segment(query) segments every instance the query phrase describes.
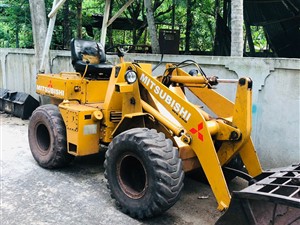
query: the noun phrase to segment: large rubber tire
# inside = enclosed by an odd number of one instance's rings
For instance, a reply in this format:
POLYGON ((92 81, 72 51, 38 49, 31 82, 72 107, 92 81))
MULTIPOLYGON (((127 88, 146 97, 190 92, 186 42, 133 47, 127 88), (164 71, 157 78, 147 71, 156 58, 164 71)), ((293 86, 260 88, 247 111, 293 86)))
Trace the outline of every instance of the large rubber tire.
POLYGON ((184 173, 182 169, 182 163, 178 155, 177 149, 173 147, 171 139, 166 139, 164 133, 159 133, 155 130, 150 130, 146 128, 135 128, 124 132, 115 137, 108 147, 106 154, 106 159, 104 163, 105 171, 105 176, 108 181, 108 188, 110 189, 112 198, 114 198, 121 211, 131 216, 131 217, 140 219, 161 214, 175 204, 179 198, 183 185, 184 173))
POLYGON ((34 158, 40 166, 44 168, 53 169, 63 167, 69 164, 73 160, 74 156, 70 155, 67 151, 66 130, 64 122, 57 106, 48 104, 50 105, 43 105, 37 108, 33 113, 31 117, 29 122, 28 133, 29 143, 32 154, 34 158))

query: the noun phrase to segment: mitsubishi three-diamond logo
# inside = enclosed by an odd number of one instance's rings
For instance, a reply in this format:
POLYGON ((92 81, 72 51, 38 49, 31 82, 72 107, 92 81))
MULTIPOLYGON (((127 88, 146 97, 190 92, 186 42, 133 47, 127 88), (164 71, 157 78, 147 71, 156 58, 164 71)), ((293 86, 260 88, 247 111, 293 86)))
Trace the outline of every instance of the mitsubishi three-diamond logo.
POLYGON ((204 126, 203 127, 203 122, 202 122, 198 124, 197 129, 195 128, 191 128, 190 131, 192 134, 196 134, 197 132, 198 138, 199 139, 202 141, 204 140, 204 137, 202 133, 201 135, 201 130, 202 130, 204 126))
POLYGON ((49 88, 53 88, 52 81, 50 79, 48 86, 49 88))

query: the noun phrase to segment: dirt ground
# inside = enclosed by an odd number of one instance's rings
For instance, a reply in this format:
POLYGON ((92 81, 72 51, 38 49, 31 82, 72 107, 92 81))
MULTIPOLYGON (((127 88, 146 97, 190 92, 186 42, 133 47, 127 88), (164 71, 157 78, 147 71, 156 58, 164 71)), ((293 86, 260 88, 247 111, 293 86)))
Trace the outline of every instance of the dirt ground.
MULTIPOLYGON (((37 165, 32 156, 29 147, 27 138, 28 120, 22 120, 3 113, 0 113, 1 187, 1 212, 0 225, 26 224, 43 225, 53 224, 57 225, 86 224, 92 225, 100 224, 107 225, 128 224, 133 225, 142 224, 155 225, 153 224, 168 225, 172 224, 181 225, 212 225, 223 214, 216 209, 217 205, 209 186, 186 176, 185 180, 185 186, 181 198, 174 206, 161 216, 143 221, 136 220, 118 211, 106 187, 106 181, 104 177, 103 158, 103 154, 86 157, 78 158, 68 167, 60 170, 45 170, 37 165)), ((238 190, 242 188, 247 184, 236 177, 230 185, 230 189, 238 190)))

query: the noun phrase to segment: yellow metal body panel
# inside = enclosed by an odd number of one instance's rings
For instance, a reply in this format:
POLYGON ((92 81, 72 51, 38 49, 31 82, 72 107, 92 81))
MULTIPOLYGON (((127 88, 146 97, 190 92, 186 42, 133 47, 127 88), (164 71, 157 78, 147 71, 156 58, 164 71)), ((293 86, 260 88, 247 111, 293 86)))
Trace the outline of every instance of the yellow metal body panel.
POLYGON ((262 169, 255 149, 251 137, 241 148, 239 152, 240 155, 246 168, 247 168, 249 174, 254 177, 262 173, 262 169))
POLYGON ((153 73, 152 72, 152 64, 146 63, 139 63, 139 65, 143 70, 149 74, 153 73))
POLYGON ((84 87, 83 94, 85 94, 85 99, 86 99, 85 103, 89 104, 94 103, 104 102, 108 86, 108 80, 93 80, 89 81, 85 81, 85 85, 84 87))
POLYGON ((211 89, 205 88, 200 88, 188 87, 189 90, 194 94, 209 108, 219 117, 226 118, 228 118, 232 116, 234 108, 234 103, 233 103, 226 98, 215 91, 211 89))
POLYGON ((80 104, 76 102, 64 102, 59 105, 60 111, 66 126, 67 136, 67 140, 68 152, 73 155, 77 156, 81 156, 93 154, 99 152, 100 126, 100 121, 95 118, 94 113, 99 114, 97 108, 90 107, 80 104))
POLYGON ((81 97, 81 92, 79 91, 74 91, 74 87, 80 87, 82 82, 80 77, 79 74, 75 73, 62 73, 58 74, 38 74, 36 84, 37 82, 36 88, 36 92, 39 94, 48 96, 53 98, 60 99, 70 99, 68 100, 76 99, 80 99, 81 97), (72 87, 73 90, 71 90, 71 85, 72 87))
POLYGON ((110 143, 113 137, 113 133, 121 119, 125 117, 127 114, 138 113, 143 113, 140 98, 139 84, 136 82, 132 84, 127 84, 124 76, 127 70, 131 70, 135 71, 135 66, 130 63, 122 63, 113 68, 111 77, 109 81, 106 97, 104 102, 103 109, 105 129, 105 134, 102 140, 105 143, 110 143), (120 115, 119 119, 113 120, 109 119, 114 115, 120 115))
POLYGON ((121 82, 123 83, 117 83, 115 87, 117 92, 124 93, 134 92, 133 91, 133 86, 132 84, 128 84, 125 82, 121 82))
MULTIPOLYGON (((104 101, 108 85, 108 80, 92 80, 82 79, 78 73, 61 73, 59 74, 38 74, 36 84, 37 82, 36 91, 39 94, 48 96, 53 99, 68 100, 79 100, 82 104, 87 103, 91 103, 102 102, 104 101)), ((53 100, 54 103, 58 101, 53 100)))
POLYGON ((186 172, 191 171, 197 168, 201 167, 200 163, 195 153, 191 147, 187 144, 181 141, 181 139, 177 137, 173 138, 175 139, 177 146, 179 150, 179 155, 182 160, 183 166, 183 170, 186 172))

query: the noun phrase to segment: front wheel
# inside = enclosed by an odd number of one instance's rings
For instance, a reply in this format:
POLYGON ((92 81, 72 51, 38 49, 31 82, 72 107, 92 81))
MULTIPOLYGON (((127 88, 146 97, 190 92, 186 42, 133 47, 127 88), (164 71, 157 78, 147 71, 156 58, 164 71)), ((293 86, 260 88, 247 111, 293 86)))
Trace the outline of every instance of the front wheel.
POLYGON ((164 133, 159 133, 155 130, 150 130, 146 128, 135 128, 124 132, 115 137, 110 144, 106 153, 106 159, 104 164, 105 168, 105 176, 108 181, 108 187, 111 192, 111 196, 115 199, 117 204, 124 213, 128 214, 132 217, 141 219, 147 217, 151 217, 160 214, 168 209, 176 203, 180 196, 180 193, 183 187, 183 183, 184 173, 182 169, 182 164, 181 160, 178 156, 178 150, 174 148, 171 140, 165 138, 164 133))
POLYGON ((45 168, 52 169, 61 167, 65 166, 71 162, 74 157, 67 152, 66 130, 64 122, 57 106, 48 104, 50 105, 43 105, 37 108, 33 113, 29 121, 28 134, 29 143, 32 154, 34 158, 40 166, 45 168))

